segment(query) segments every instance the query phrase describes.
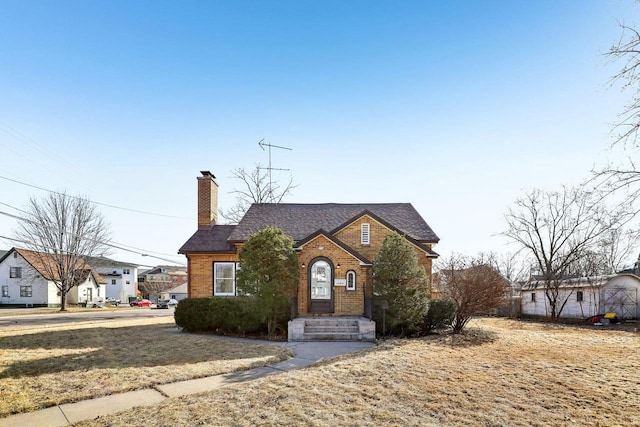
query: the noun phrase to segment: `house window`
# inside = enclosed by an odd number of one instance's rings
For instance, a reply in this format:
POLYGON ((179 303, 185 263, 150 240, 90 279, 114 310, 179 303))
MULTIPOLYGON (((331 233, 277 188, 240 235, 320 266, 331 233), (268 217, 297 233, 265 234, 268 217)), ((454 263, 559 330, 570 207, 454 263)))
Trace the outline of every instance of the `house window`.
POLYGON ((123 269, 123 274, 130 274, 130 270, 128 269, 123 269))
POLYGON ((576 298, 578 302, 583 302, 584 300, 584 298, 583 291, 577 291, 576 294, 576 298))
POLYGON ((32 287, 31 285, 28 285, 24 286, 20 286, 20 297, 32 297, 32 287))
POLYGON ((111 282, 112 285, 116 285, 116 279, 112 279, 111 282))
POLYGON ((532 302, 536 302, 536 294, 537 293, 533 292, 531 294, 531 300, 532 302))
POLYGON ((10 278, 22 278, 22 267, 10 267, 10 278))
POLYGON ((214 262, 214 296, 235 296, 235 278, 236 264, 233 262, 214 262))
POLYGON ((3 285, 2 288, 2 297, 9 297, 9 289, 7 285, 3 285))
POLYGON ((128 281, 127 279, 126 284, 129 285, 130 283, 129 279, 128 281))
POLYGON ((370 224, 366 223, 365 223, 361 225, 361 244, 366 245, 370 244, 370 224))
POLYGON ((356 273, 353 271, 348 271, 346 274, 346 290, 349 291, 354 291, 356 288, 356 273))

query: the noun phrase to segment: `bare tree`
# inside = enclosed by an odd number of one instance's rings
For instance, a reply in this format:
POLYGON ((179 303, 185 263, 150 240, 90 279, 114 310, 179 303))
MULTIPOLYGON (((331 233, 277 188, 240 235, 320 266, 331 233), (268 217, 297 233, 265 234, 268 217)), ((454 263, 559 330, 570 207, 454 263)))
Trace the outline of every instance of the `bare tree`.
POLYGON ((145 280, 145 281, 138 284, 138 287, 144 298, 149 298, 150 295, 158 295, 161 293, 166 291, 174 286, 171 282, 163 281, 149 281, 145 280))
POLYGON ((280 203, 295 187, 292 176, 290 176, 286 184, 282 185, 277 181, 270 181, 267 169, 257 164, 254 169, 249 171, 242 167, 236 169, 232 171, 233 178, 240 180, 240 189, 236 189, 232 193, 236 195, 236 202, 230 209, 220 209, 221 216, 231 223, 238 223, 252 203, 280 203))
POLYGON ((481 254, 474 257, 466 257, 459 255, 453 255, 449 258, 441 262, 442 266, 439 270, 443 288, 447 295, 455 302, 455 319, 453 325, 454 334, 462 331, 470 319, 474 316, 489 313, 501 306, 509 292, 509 283, 498 270, 494 256, 481 254))
POLYGON ((638 132, 640 129, 640 33, 634 28, 624 24, 619 25, 622 30, 621 35, 617 42, 612 45, 607 53, 610 63, 622 63, 622 67, 616 74, 612 76, 610 82, 612 86, 617 85, 621 86, 623 90, 631 90, 632 94, 631 101, 627 104, 619 115, 619 119, 614 128, 617 132, 616 141, 638 147, 638 132))
POLYGON ((57 192, 40 199, 30 198, 25 217, 20 221, 16 233, 17 240, 21 240, 27 249, 32 251, 40 269, 48 279, 54 282, 61 296, 61 311, 66 311, 66 298, 71 289, 79 284, 80 279, 89 267, 87 259, 93 256, 105 256, 110 234, 109 227, 94 205, 87 199, 57 192))
POLYGON ((561 191, 546 192, 534 189, 515 202, 515 207, 510 209, 505 216, 508 226, 507 230, 502 234, 518 244, 521 250, 532 259, 544 288, 545 297, 548 303, 551 320, 558 319, 570 295, 560 292, 561 283, 571 272, 571 267, 598 244, 610 231, 620 228, 629 218, 628 213, 621 208, 609 211, 605 207, 598 196, 581 188, 571 188, 563 187, 561 191))
POLYGON ((608 231, 603 235, 598 244, 599 248, 598 252, 602 254, 602 261, 605 266, 605 273, 613 274, 624 268, 638 246, 638 231, 630 230, 625 230, 622 228, 615 228, 608 231))
MULTIPOLYGON (((631 90, 632 94, 630 102, 625 105, 614 126, 615 138, 614 144, 623 144, 626 149, 638 150, 639 146, 638 134, 640 129, 640 33, 635 28, 621 24, 621 36, 610 48, 606 54, 610 63, 621 63, 622 67, 610 80, 611 86, 619 86, 625 91, 631 90)), ((610 164, 594 172, 594 180, 597 184, 607 195, 624 193, 628 204, 636 205, 640 198, 640 171, 630 155, 625 162, 618 165, 610 164)), ((636 207, 635 215, 640 212, 640 207, 636 207)))

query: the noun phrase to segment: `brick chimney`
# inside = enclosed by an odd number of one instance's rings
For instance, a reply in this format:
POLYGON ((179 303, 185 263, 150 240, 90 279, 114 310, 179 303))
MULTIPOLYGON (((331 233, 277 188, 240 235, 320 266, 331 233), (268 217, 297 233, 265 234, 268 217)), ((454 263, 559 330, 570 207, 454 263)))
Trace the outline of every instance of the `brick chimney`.
POLYGON ((202 176, 197 177, 198 183, 198 228, 207 228, 218 222, 218 185, 215 180, 215 176, 209 171, 201 171, 202 176))

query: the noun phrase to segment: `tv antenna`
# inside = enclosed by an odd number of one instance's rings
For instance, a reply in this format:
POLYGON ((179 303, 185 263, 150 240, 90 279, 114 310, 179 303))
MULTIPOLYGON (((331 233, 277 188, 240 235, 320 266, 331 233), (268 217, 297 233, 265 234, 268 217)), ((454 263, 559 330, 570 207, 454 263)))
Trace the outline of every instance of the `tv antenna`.
POLYGON ((291 169, 280 168, 276 168, 272 167, 272 148, 275 148, 292 151, 292 148, 275 145, 265 142, 263 142, 264 138, 257 143, 264 152, 266 146, 268 149, 268 168, 262 168, 258 167, 258 169, 264 169, 268 170, 269 180, 269 193, 272 197, 272 170, 283 171, 288 171, 291 169))

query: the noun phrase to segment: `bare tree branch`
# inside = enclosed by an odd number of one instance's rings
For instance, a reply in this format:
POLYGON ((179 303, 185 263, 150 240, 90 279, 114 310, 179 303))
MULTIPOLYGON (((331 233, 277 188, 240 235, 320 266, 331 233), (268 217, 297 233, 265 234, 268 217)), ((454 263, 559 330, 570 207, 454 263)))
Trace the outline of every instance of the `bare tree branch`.
POLYGON ((15 233, 18 240, 24 241, 25 249, 32 251, 40 269, 48 279, 54 282, 61 294, 61 311, 66 311, 66 298, 69 291, 78 284, 81 277, 90 267, 86 261, 89 257, 106 255, 110 234, 109 227, 94 205, 89 200, 79 197, 72 197, 63 192, 52 193, 40 200, 31 197, 26 213, 26 218, 21 220, 15 233))
POLYGON ((269 177, 266 169, 257 164, 255 168, 249 171, 242 167, 236 169, 232 171, 232 177, 240 181, 240 187, 231 192, 236 195, 236 203, 230 208, 220 210, 221 216, 231 223, 238 223, 242 218, 249 207, 254 203, 281 203, 285 197, 289 195, 295 187, 292 175, 284 186, 277 181, 269 182, 269 177))

